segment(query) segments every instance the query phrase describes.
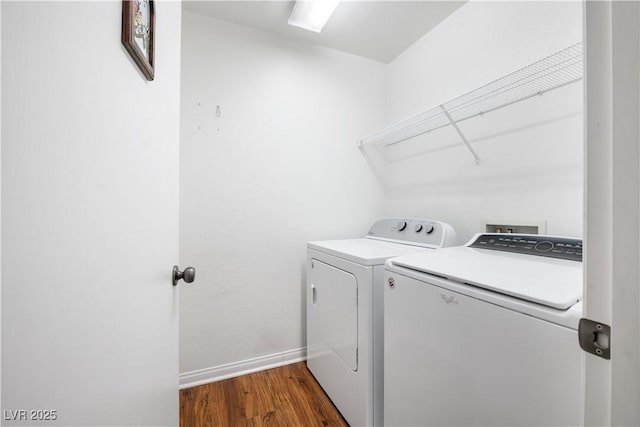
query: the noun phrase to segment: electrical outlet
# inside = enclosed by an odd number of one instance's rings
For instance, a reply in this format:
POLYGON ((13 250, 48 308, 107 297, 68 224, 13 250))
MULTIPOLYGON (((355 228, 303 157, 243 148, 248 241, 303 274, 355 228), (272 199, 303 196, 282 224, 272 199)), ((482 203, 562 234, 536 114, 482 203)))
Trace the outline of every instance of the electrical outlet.
POLYGON ((486 224, 486 233, 508 233, 531 234, 539 234, 539 225, 528 225, 510 224, 506 224, 486 224))

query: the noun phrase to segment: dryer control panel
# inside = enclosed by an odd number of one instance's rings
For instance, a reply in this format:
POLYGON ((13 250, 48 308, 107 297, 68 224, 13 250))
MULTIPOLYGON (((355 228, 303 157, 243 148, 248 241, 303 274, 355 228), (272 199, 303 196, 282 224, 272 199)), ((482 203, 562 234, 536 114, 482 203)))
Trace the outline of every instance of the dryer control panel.
POLYGON ((537 235, 515 234, 480 234, 467 244, 468 247, 487 249, 532 255, 578 261, 582 261, 582 239, 577 239, 560 237, 537 235))
POLYGON ((369 238, 425 247, 432 247, 434 248, 452 246, 457 244, 455 232, 451 226, 441 221, 417 218, 387 218, 376 222, 370 229, 366 237, 369 238))

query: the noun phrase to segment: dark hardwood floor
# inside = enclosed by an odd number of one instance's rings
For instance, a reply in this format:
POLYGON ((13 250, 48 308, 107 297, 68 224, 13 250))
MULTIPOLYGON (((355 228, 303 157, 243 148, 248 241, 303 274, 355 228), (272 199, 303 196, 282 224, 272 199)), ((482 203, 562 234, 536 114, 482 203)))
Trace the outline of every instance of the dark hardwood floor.
POLYGON ((269 426, 285 427, 342 426, 348 427, 348 425, 306 367, 303 362, 183 390, 180 393, 180 427, 244 426, 248 427, 269 426))

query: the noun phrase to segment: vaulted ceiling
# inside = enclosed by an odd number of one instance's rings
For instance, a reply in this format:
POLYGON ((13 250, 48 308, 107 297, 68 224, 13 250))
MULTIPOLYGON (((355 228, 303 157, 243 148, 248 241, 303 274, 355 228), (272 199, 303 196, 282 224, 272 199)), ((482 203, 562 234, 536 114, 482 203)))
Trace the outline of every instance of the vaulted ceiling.
POLYGON ((466 2, 463 1, 391 1, 342 1, 320 34, 289 26, 287 21, 294 4, 294 1, 183 1, 184 9, 218 19, 260 29, 368 58, 387 64, 466 2))

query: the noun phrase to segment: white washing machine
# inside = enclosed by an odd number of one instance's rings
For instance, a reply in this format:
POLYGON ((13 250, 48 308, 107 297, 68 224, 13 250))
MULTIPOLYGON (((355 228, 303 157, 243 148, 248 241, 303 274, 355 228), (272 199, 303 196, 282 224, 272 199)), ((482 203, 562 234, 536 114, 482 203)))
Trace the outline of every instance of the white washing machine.
POLYGON ((390 218, 378 221, 371 228, 365 238, 358 239, 312 242, 307 243, 307 366, 349 424, 353 426, 381 426, 383 418, 383 360, 383 286, 384 264, 387 259, 404 254, 428 251, 439 247, 450 246, 456 243, 455 231, 448 224, 434 220, 390 218))
POLYGON ((580 426, 583 421, 583 354, 578 343, 578 323, 582 313, 582 240, 537 235, 479 234, 464 246, 442 249, 395 258, 386 262, 384 294, 385 313, 384 376, 385 385, 384 420, 386 426, 580 426))

